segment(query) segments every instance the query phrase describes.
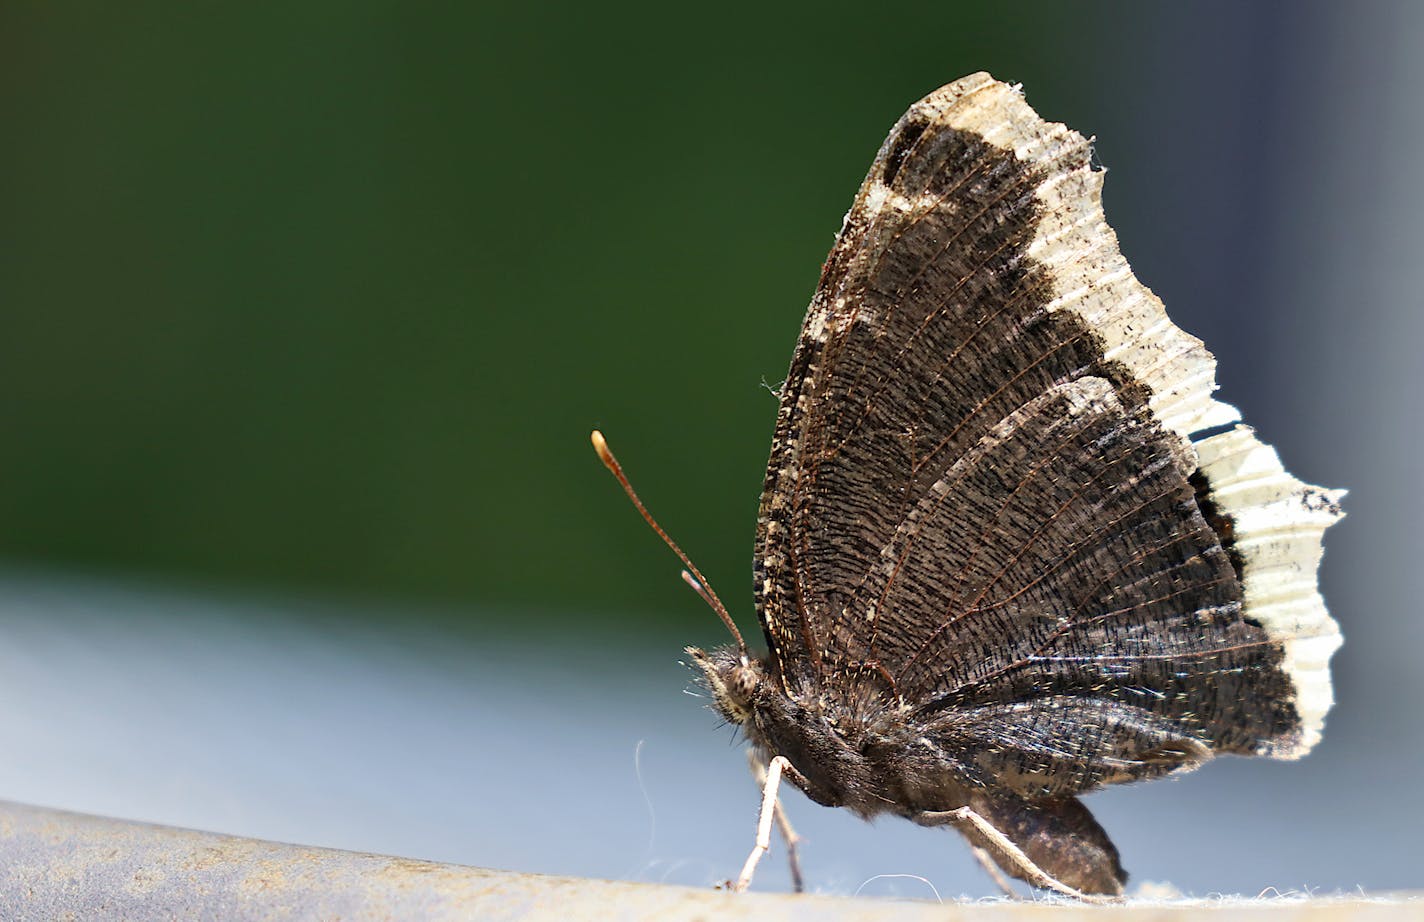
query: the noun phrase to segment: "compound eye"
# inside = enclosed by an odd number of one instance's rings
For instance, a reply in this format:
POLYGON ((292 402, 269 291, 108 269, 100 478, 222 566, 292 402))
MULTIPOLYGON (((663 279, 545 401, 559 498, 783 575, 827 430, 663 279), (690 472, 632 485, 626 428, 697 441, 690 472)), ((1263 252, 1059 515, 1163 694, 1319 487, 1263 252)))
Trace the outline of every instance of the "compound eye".
POLYGON ((755 678, 749 669, 743 668, 737 670, 734 680, 735 690, 738 695, 745 700, 750 699, 752 693, 755 687, 755 678))

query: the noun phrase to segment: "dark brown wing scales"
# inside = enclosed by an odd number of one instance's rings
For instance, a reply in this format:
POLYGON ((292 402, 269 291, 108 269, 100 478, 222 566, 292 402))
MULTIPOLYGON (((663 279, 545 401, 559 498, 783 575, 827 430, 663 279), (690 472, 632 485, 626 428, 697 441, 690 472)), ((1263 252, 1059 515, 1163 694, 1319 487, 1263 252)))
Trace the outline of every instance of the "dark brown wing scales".
MULTIPOLYGON (((1020 246, 1031 232, 1033 188, 1011 157, 998 156, 970 133, 937 129, 912 112, 887 142, 824 269, 785 387, 762 509, 759 596, 772 647, 804 646, 814 673, 794 677, 821 685, 823 657, 835 671, 866 651, 870 610, 852 611, 852 598, 881 563, 880 553, 920 496, 936 481, 943 458, 953 459, 1030 392, 1053 382, 1053 371, 1026 360, 999 360, 1006 350, 1047 352, 1024 339, 1051 337, 1050 322, 1027 331, 1025 306, 1043 302, 1048 289, 1029 277, 1020 246), (1022 387, 1003 387, 1015 375, 1028 379, 1022 387)), ((1069 348, 1058 357, 1084 368, 1069 348)))
POLYGON ((1282 638, 1291 634, 1249 617, 1242 573, 1197 504, 1201 478, 1191 433, 1234 420, 1234 410, 1211 399, 1215 364, 1200 343, 1170 324, 1157 301, 1131 274, 1100 214, 1099 180, 1082 136, 1039 120, 1012 90, 978 74, 940 90, 912 108, 891 133, 851 208, 809 309, 782 397, 759 523, 756 589, 763 626, 785 690, 858 710, 867 701, 898 695, 946 750, 993 754, 967 763, 972 782, 1030 796, 1059 795, 1194 764, 1212 751, 1289 750, 1302 733, 1282 638))

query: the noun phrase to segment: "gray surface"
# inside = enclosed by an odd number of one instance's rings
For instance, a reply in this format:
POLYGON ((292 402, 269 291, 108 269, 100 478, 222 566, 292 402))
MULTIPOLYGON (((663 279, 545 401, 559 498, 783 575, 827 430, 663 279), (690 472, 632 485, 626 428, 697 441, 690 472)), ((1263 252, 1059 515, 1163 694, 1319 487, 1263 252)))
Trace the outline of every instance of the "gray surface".
MULTIPOLYGON (((0 916, 8 920, 209 918, 242 919, 442 920, 447 919, 817 919, 972 920, 976 919, 1097 918, 1101 913, 1089 907, 998 902, 960 905, 718 893, 709 890, 510 873, 353 852, 316 849, 94 817, 0 802, 0 916)), ((1276 899, 1251 903, 1146 904, 1141 914, 1156 918, 1198 917, 1207 907, 1240 916, 1276 919, 1419 918, 1421 905, 1417 900, 1353 900, 1348 902, 1276 899)))
POLYGON ((8 920, 209 918, 386 920, 391 919, 664 919, 698 917, 777 919, 928 918, 937 907, 817 899, 795 900, 757 895, 741 897, 705 890, 511 873, 344 851, 318 849, 100 818, 0 802, 0 916, 8 920))

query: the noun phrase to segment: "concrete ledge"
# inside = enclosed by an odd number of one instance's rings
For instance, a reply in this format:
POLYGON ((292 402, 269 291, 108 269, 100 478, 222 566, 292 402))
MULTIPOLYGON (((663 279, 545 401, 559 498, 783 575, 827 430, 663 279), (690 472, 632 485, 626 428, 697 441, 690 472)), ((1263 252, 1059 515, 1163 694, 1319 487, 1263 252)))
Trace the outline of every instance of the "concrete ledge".
POLYGON ((0 918, 7 920, 197 919, 486 920, 509 919, 578 919, 935 920, 1088 919, 1109 915, 1125 919, 1188 919, 1210 913, 1219 917, 1282 920, 1375 920, 1424 919, 1424 899, 1412 896, 1235 900, 1140 901, 1105 909, 1058 902, 985 902, 940 904, 760 893, 740 895, 680 887, 516 873, 269 842, 0 802, 0 918))

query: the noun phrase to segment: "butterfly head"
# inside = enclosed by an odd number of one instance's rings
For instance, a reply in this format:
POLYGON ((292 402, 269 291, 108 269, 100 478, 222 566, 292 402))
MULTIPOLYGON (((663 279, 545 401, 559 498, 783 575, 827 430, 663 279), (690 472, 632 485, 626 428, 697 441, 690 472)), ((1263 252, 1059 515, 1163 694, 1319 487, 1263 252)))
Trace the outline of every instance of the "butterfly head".
POLYGON ((712 694, 716 709, 728 720, 738 725, 745 725, 751 718, 757 693, 767 678, 763 664, 751 658, 742 650, 731 645, 706 652, 697 647, 688 647, 685 652, 691 657, 694 665, 701 670, 703 681, 712 694))

